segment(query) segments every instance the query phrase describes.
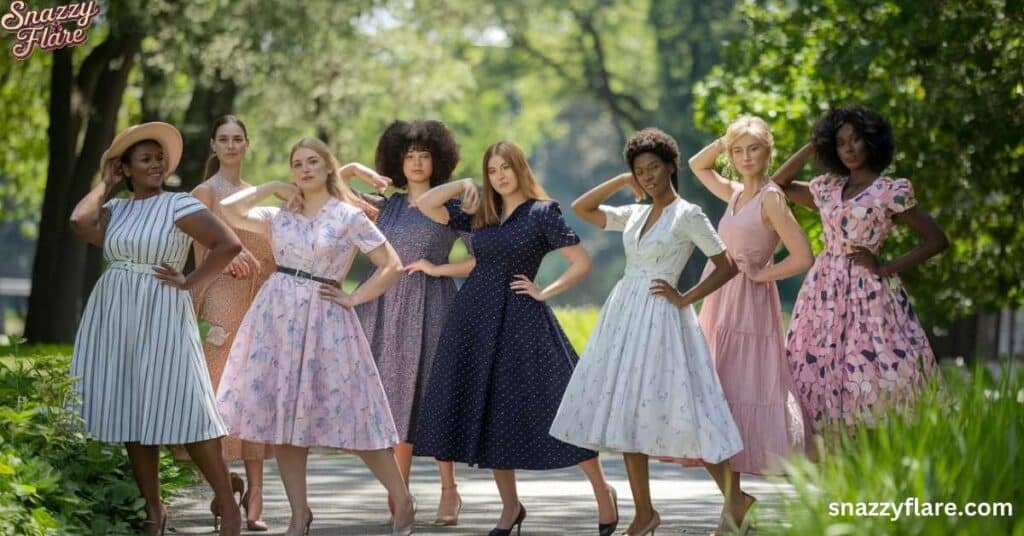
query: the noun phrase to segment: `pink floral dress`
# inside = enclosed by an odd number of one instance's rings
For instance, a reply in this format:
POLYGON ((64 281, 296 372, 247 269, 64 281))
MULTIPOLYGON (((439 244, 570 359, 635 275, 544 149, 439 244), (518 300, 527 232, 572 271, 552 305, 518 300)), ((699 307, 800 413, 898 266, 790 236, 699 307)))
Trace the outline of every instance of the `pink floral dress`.
POLYGON ((935 359, 926 336, 912 309, 909 297, 898 276, 880 277, 849 261, 846 256, 847 246, 863 246, 877 253, 894 225, 892 217, 916 205, 911 183, 907 180, 878 177, 874 183, 851 199, 842 200, 842 192, 848 178, 823 174, 809 184, 823 224, 825 247, 806 276, 796 301, 787 338, 787 357, 807 417, 818 431, 836 424, 851 426, 862 422, 871 424, 876 416, 895 406, 912 402, 918 389, 935 370, 935 359))
MULTIPOLYGON (((398 438, 386 396, 368 344, 355 312, 323 299, 317 294, 321 283, 277 272, 264 283, 244 318, 232 346, 218 392, 218 407, 232 434, 249 441, 300 446, 336 447, 357 450, 373 450, 394 446, 398 438)), ((360 209, 331 198, 313 218, 268 207, 259 209, 265 220, 276 264, 338 281, 344 280, 358 249, 365 253, 385 243, 385 237, 360 209)))

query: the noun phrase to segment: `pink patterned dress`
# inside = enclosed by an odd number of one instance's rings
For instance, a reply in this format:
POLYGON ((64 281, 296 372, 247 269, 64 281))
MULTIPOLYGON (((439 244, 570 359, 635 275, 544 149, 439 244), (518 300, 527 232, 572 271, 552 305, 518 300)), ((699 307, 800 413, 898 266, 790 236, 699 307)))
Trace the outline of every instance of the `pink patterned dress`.
POLYGON ((823 174, 809 184, 823 224, 825 247, 806 276, 795 304, 787 340, 787 356, 806 415, 817 431, 837 425, 871 424, 875 417, 896 406, 903 406, 913 401, 917 391, 935 370, 935 359, 926 336, 912 309, 909 297, 898 276, 880 277, 849 261, 846 256, 846 246, 864 246, 877 253, 894 225, 893 216, 916 205, 911 183, 907 180, 878 177, 871 185, 851 199, 842 200, 842 191, 848 178, 823 174))
MULTIPOLYGON (((249 441, 310 447, 314 446, 344 448, 354 450, 373 450, 394 446, 398 438, 386 396, 368 344, 355 312, 318 297, 320 283, 275 271, 263 285, 244 318, 232 346, 218 392, 218 407, 232 434, 249 441)), ((258 209, 266 222, 276 264, 338 281, 345 278, 358 249, 365 253, 385 243, 384 236, 360 209, 331 198, 313 218, 269 207, 258 209)))

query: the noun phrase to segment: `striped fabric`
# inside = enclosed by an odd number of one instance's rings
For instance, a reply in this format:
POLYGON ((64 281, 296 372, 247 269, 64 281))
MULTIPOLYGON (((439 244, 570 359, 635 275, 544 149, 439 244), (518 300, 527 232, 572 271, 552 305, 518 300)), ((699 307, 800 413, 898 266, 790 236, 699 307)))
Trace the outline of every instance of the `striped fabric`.
POLYGON ((176 227, 174 221, 206 208, 191 195, 182 193, 163 193, 143 200, 113 199, 103 205, 112 211, 104 241, 104 252, 107 268, 92 291, 76 337, 71 374, 81 379, 75 384, 82 401, 79 408, 89 435, 104 442, 138 442, 148 445, 192 443, 225 435, 226 429, 216 409, 214 394, 204 360, 190 293, 160 284, 154 275, 153 266, 165 262, 182 270, 192 239, 176 227))

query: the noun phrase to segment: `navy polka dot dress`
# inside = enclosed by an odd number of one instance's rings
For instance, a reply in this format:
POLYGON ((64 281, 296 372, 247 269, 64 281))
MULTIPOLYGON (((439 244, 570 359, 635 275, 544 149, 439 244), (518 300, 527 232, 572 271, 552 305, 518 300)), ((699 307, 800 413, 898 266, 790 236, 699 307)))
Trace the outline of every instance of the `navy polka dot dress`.
MULTIPOLYGON (((415 454, 487 468, 545 470, 571 466, 595 456, 596 452, 564 443, 550 436, 548 432, 578 358, 548 305, 525 295, 517 295, 508 287, 518 273, 534 279, 544 256, 549 252, 579 243, 579 236, 566 224, 556 202, 529 200, 517 207, 504 223, 476 230, 472 236, 477 265, 457 294, 442 334, 413 439, 415 454)), ((470 231, 471 216, 449 206, 450 226, 459 231, 470 231)))

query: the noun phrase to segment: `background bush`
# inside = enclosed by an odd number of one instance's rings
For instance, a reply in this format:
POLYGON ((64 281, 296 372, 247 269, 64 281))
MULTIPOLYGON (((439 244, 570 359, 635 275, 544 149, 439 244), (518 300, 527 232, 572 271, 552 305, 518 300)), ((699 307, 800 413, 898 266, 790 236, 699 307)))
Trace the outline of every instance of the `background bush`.
MULTIPOLYGON (((71 346, 41 345, 30 347, 0 347, 0 534, 35 535, 51 534, 86 535, 135 534, 144 517, 142 500, 133 479, 124 447, 119 444, 107 444, 87 439, 82 431, 82 420, 67 407, 74 399, 73 381, 69 376, 71 346)), ((177 466, 165 449, 161 458, 161 488, 164 495, 195 481, 191 469, 177 466)))
POLYGON ((1024 529, 1020 508, 1024 508, 1024 486, 1020 480, 1024 434, 1024 391, 1020 371, 1003 370, 995 374, 984 366, 970 372, 963 368, 947 367, 941 381, 929 387, 907 417, 893 416, 873 429, 859 428, 854 434, 829 436, 833 452, 818 464, 799 459, 792 467, 791 480, 798 494, 786 504, 783 518, 791 525, 782 531, 792 535, 905 534, 967 535, 982 534, 1023 535, 1024 529), (902 514, 900 518, 831 516, 829 502, 901 502, 914 497, 920 502, 955 502, 961 509, 969 502, 1011 503, 1015 514, 1007 517, 921 516, 902 514))

